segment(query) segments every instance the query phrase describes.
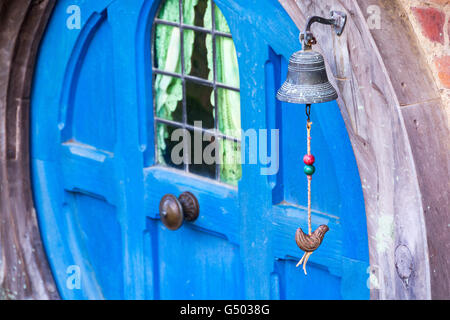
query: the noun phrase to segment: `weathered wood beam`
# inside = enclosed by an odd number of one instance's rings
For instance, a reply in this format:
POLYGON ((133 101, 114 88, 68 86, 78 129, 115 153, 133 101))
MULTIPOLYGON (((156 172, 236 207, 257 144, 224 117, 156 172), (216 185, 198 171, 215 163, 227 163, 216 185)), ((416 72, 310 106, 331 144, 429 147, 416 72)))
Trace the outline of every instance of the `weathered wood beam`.
POLYGON ((35 60, 41 38, 55 2, 54 0, 0 0, 0 191, 0 299, 58 299, 58 295, 42 244, 33 203, 30 180, 29 141, 29 130, 30 94, 35 60))
POLYGON ((302 0, 279 0, 299 28, 303 28, 307 17, 313 15, 329 16, 330 10, 341 10, 348 14, 349 20, 343 36, 339 39, 326 27, 312 27, 319 43, 316 49, 324 54, 334 77, 331 81, 339 87, 340 95, 338 102, 350 136, 359 168, 365 199, 368 228, 370 257, 374 280, 370 296, 375 299, 447 299, 450 291, 449 264, 450 233, 448 233, 450 176, 449 144, 450 138, 439 94, 406 14, 397 0, 332 0, 328 1, 302 0), (370 28, 368 6, 375 5, 380 9, 381 28, 370 28))

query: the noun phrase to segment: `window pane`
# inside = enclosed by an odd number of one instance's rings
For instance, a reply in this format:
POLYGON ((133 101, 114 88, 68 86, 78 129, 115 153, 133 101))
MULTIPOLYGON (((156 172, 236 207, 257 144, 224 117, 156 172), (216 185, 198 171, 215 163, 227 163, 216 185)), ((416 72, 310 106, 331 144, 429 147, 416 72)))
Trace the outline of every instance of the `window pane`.
POLYGON ((176 73, 181 73, 181 64, 180 53, 181 49, 180 32, 180 28, 161 24, 157 24, 155 28, 154 56, 154 66, 158 69, 165 71, 176 73))
POLYGON ((240 103, 240 92, 219 88, 217 96, 218 96, 218 107, 219 128, 220 132, 228 136, 236 137, 236 138, 240 139, 241 133, 240 103))
POLYGON ((212 45, 211 36, 203 32, 199 32, 191 30, 184 30, 184 38, 185 48, 184 52, 185 60, 185 74, 198 77, 205 79, 213 80, 212 61, 212 45))
POLYGON ((191 163, 189 167, 189 172, 202 176, 207 178, 216 179, 216 157, 218 146, 215 137, 203 132, 199 131, 192 132, 191 130, 190 134, 191 138, 191 154, 193 155, 191 159, 191 163))
POLYGON ((233 185, 237 185, 242 176, 241 159, 241 146, 239 142, 235 142, 230 140, 221 140, 220 147, 220 180, 225 183, 233 185))
POLYGON ((208 20, 211 21, 211 9, 210 0, 183 0, 183 24, 196 26, 203 27, 211 29, 211 23, 208 27, 208 20))
POLYGON ((233 39, 225 37, 218 36, 216 39, 216 59, 217 81, 232 87, 239 88, 239 71, 235 47, 233 39))
POLYGON ((182 122, 182 103, 183 95, 182 80, 174 77, 157 74, 155 78, 155 113, 157 117, 178 122, 182 122))
POLYGON ((231 33, 231 32, 225 18, 219 8, 215 4, 215 14, 216 30, 227 33, 231 33))
POLYGON ((161 8, 158 15, 158 18, 164 20, 174 22, 179 22, 179 0, 166 0, 164 4, 161 8))
POLYGON ((185 135, 183 134, 183 130, 175 127, 160 123, 157 123, 156 132, 157 142, 157 162, 160 164, 182 170, 184 169, 183 157, 188 156, 184 151, 188 152, 187 148, 183 148, 183 142, 185 135), (176 141, 171 141, 173 137, 176 141))
POLYGON ((200 121, 203 128, 208 129, 214 128, 214 108, 211 100, 213 97, 213 88, 208 86, 197 84, 190 81, 186 81, 187 114, 187 120, 188 124, 193 125, 200 126, 194 122, 200 121))

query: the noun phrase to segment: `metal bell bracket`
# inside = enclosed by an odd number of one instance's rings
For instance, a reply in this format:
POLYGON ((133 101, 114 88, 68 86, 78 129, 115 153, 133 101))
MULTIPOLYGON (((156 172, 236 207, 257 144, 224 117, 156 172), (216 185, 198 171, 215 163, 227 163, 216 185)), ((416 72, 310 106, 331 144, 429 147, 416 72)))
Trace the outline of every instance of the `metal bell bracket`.
POLYGON ((337 35, 339 36, 343 33, 347 20, 347 16, 345 13, 338 11, 331 11, 331 19, 327 19, 319 16, 313 16, 308 19, 304 32, 300 33, 300 40, 303 44, 304 50, 308 50, 312 48, 312 45, 316 44, 317 42, 312 32, 311 33, 311 28, 312 24, 316 22, 327 25, 332 25, 337 35))

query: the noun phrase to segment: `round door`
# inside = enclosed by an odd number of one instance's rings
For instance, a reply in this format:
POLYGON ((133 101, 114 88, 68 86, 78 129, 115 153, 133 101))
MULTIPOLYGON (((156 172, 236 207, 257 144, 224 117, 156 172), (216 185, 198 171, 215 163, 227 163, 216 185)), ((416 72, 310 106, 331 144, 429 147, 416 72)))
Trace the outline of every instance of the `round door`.
POLYGON ((343 121, 335 102, 313 107, 314 139, 318 171, 314 179, 313 222, 331 227, 322 246, 308 261, 308 278, 295 265, 302 254, 294 242, 295 229, 306 224, 306 180, 302 172, 302 157, 305 151, 304 107, 276 102, 275 93, 287 71, 287 59, 297 46, 297 30, 279 4, 273 1, 197 0, 127 0, 70 1, 62 0, 57 3, 41 46, 32 92, 32 168, 34 197, 45 249, 61 295, 69 299, 251 299, 368 298, 367 278, 368 256, 367 232, 361 186, 355 160, 343 121))

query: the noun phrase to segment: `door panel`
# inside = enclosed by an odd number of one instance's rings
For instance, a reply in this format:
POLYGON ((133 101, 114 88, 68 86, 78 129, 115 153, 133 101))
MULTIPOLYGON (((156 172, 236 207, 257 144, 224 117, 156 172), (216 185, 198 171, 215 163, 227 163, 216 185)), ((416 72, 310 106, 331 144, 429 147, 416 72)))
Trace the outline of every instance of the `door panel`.
POLYGON ((234 245, 227 240, 216 235, 209 234, 187 226, 178 232, 171 232, 159 224, 158 233, 159 241, 159 263, 160 281, 165 285, 160 287, 161 299, 236 299, 243 298, 242 273, 241 259, 238 246, 234 245))
POLYGON ((275 272, 280 276, 281 290, 281 294, 280 299, 294 300, 300 298, 307 300, 337 300, 342 298, 341 292, 341 278, 337 276, 330 274, 327 269, 318 267, 315 265, 308 265, 308 277, 299 277, 299 270, 296 266, 296 262, 291 260, 278 260, 275 265, 275 272))
POLYGON ((113 56, 114 49, 112 43, 112 33, 111 28, 105 20, 98 26, 98 30, 92 35, 92 39, 83 58, 83 62, 79 67, 78 76, 73 80, 76 87, 73 99, 67 111, 69 113, 67 126, 63 132, 63 139, 68 140, 72 139, 81 143, 93 146, 97 149, 109 151, 113 151, 116 140, 115 102, 111 93, 114 92, 114 75, 111 65, 113 62, 113 56), (97 90, 90 90, 95 87, 97 90))
POLYGON ((72 216, 68 220, 69 228, 73 234, 77 239, 72 240, 84 247, 80 248, 85 255, 84 259, 90 262, 97 278, 98 286, 102 288, 104 298, 109 299, 121 299, 123 290, 123 279, 122 249, 121 228, 117 216, 116 208, 103 199, 91 195, 87 195, 80 193, 66 192, 65 214, 72 216))
MULTIPOLYGON (((361 187, 353 153, 342 118, 335 102, 313 108, 313 149, 318 161, 318 172, 313 181, 313 228, 326 223, 331 229, 320 248, 310 259, 307 278, 295 264, 302 254, 293 240, 296 228, 307 224, 306 201, 306 179, 302 173, 301 159, 305 149, 304 107, 279 103, 273 98, 286 73, 288 56, 297 48, 297 30, 277 1, 265 0, 215 0, 227 20, 235 43, 239 64, 242 129, 278 129, 280 133, 280 170, 273 176, 261 175, 264 165, 242 164, 242 178, 236 187, 156 164, 153 106, 153 83, 151 54, 152 25, 161 2, 156 0, 108 1, 60 0, 57 4, 44 38, 36 68, 32 99, 32 167, 34 196, 43 240, 58 287, 63 298, 74 299, 98 298, 115 299, 252 299, 367 298, 366 271, 368 264, 367 236, 361 187), (159 220, 159 202, 165 194, 179 195, 185 191, 193 193, 200 203, 200 216, 195 222, 185 223, 178 231, 169 231, 159 220), (67 9, 69 5, 81 6, 82 30, 66 29, 67 9), (80 268, 81 289, 70 289, 68 268, 75 265, 80 268)), ((248 145, 244 151, 248 160, 248 145)))

